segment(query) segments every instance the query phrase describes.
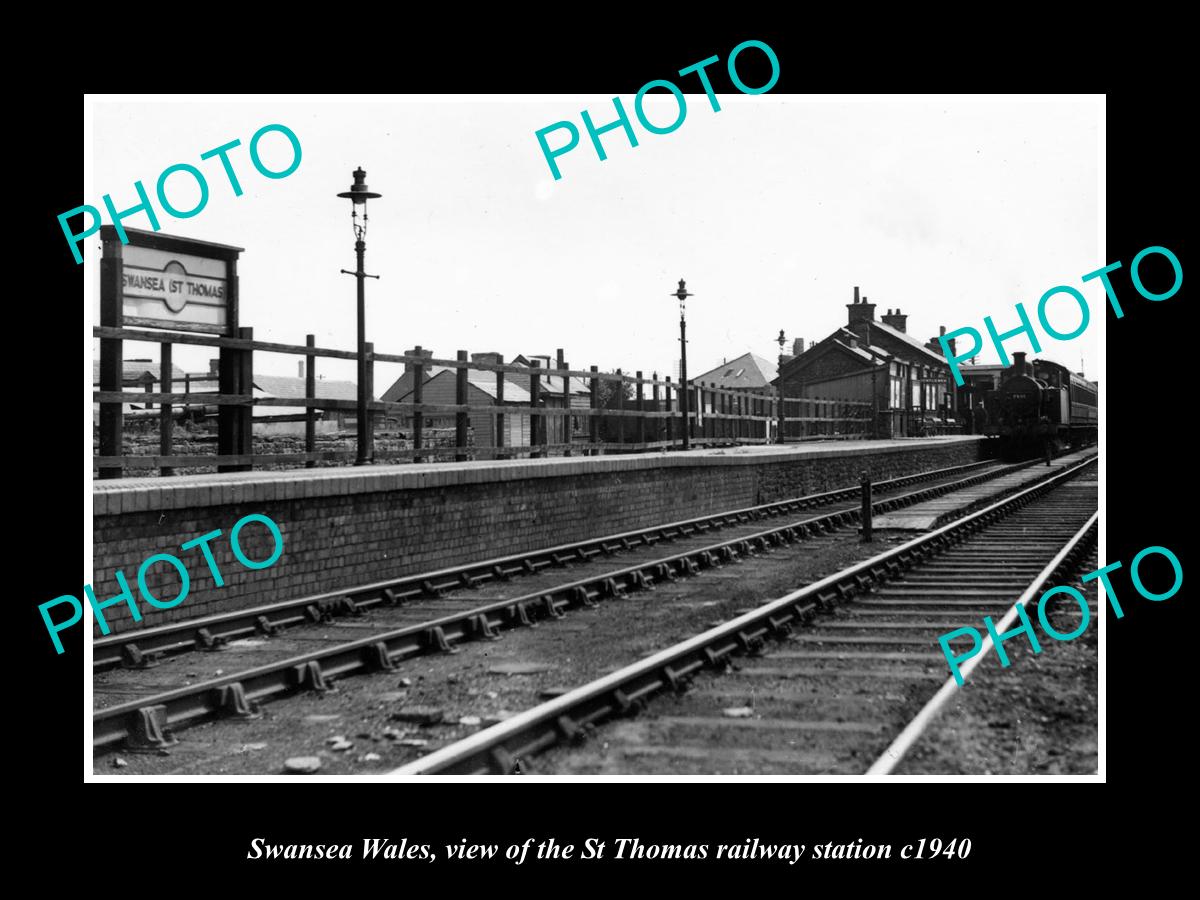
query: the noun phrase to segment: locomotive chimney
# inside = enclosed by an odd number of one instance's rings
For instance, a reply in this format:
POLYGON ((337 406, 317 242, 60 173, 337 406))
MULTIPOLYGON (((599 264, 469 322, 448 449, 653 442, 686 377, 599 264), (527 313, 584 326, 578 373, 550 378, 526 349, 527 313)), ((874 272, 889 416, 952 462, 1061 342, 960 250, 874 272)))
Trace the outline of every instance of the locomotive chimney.
POLYGON ((1026 353, 1022 351, 1013 352, 1013 367, 1017 375, 1026 375, 1026 353))

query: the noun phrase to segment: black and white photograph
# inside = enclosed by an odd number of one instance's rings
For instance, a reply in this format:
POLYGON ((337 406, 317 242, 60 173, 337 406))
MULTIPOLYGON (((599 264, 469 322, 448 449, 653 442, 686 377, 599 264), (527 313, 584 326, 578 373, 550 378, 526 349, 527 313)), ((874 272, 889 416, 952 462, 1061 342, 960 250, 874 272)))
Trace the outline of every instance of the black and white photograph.
MULTIPOLYGON (((91 712, 86 779, 412 779, 424 775, 549 777, 573 780, 651 777, 1025 776, 1103 778, 1099 620, 1113 608, 1103 586, 1105 319, 1110 305, 1170 295, 1178 259, 1160 246, 1105 272, 1103 96, 794 95, 770 91, 771 48, 754 41, 704 71, 654 83, 637 96, 88 96, 84 201, 61 220, 64 254, 80 258, 89 330, 90 584, 40 607, 48 643, 81 629, 91 712)), ((1170 592, 1173 556, 1159 548, 1140 562, 1147 595, 1170 592)))

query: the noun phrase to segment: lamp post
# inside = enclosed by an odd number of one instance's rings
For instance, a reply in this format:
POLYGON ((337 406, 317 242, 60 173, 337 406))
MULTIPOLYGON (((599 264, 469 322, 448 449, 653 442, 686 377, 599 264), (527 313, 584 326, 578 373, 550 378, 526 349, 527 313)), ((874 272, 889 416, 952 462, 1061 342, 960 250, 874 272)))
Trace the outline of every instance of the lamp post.
POLYGON ((781 328, 777 340, 779 347, 778 378, 778 406, 777 443, 783 443, 784 416, 783 401, 783 378, 784 348, 786 341, 784 330, 781 328))
POLYGON ((360 167, 353 172, 353 183, 348 191, 337 194, 338 198, 349 198, 352 203, 352 225, 356 239, 357 270, 352 272, 342 269, 343 274, 354 275, 357 279, 357 402, 357 454, 356 465, 366 465, 371 463, 373 458, 373 430, 370 423, 366 351, 365 328, 365 278, 370 277, 378 279, 378 275, 368 275, 364 270, 365 238, 368 223, 367 200, 381 198, 381 194, 369 191, 365 179, 366 172, 360 167), (358 216, 358 206, 362 207, 361 223, 358 216))
POLYGON ((680 408, 682 416, 682 450, 689 450, 690 444, 689 394, 686 359, 686 333, 685 306, 686 298, 694 295, 686 291, 685 281, 681 277, 677 290, 672 294, 679 300, 680 316, 680 334, 681 356, 680 383, 680 408))

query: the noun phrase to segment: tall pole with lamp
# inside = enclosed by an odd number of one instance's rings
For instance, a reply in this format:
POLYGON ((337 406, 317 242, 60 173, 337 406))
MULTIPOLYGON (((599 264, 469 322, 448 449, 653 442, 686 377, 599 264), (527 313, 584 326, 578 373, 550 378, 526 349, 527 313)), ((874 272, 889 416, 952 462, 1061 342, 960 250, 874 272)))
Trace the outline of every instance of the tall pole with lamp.
POLYGON ((685 279, 680 278, 677 290, 672 294, 679 300, 680 316, 680 344, 681 348, 680 371, 680 407, 682 418, 682 449, 688 450, 690 446, 689 393, 689 386, 687 376, 686 351, 686 333, 685 306, 686 298, 694 295, 686 291, 685 279))
POLYGON ((353 182, 349 191, 340 193, 337 197, 350 199, 352 203, 352 225, 356 239, 357 270, 353 272, 342 269, 341 273, 353 275, 357 278, 357 450, 356 465, 367 465, 373 461, 373 431, 368 410, 370 387, 367 371, 365 328, 365 279, 369 277, 379 279, 378 275, 369 275, 364 271, 365 241, 368 221, 367 200, 381 198, 381 194, 369 191, 365 180, 366 172, 360 167, 353 172, 353 182), (361 223, 357 210, 362 206, 361 223))

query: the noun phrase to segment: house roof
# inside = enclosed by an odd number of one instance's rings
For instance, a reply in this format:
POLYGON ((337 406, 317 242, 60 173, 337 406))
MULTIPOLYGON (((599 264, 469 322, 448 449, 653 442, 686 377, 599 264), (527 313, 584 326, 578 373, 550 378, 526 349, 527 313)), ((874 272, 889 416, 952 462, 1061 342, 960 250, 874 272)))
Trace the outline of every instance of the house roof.
MULTIPOLYGON (((506 384, 505 391, 505 401, 530 402, 531 374, 507 372, 503 373, 506 384)), ((400 402, 410 394, 414 388, 415 372, 411 366, 382 394, 381 399, 386 402, 400 402)), ((496 373, 488 370, 480 371, 468 369, 468 382, 494 398, 496 394, 495 380, 496 373)), ((541 394, 563 394, 563 380, 560 376, 542 375, 540 383, 541 394)), ((507 364, 532 370, 531 361, 535 360, 553 366, 553 358, 544 355, 528 357, 518 354, 507 364)), ((590 395, 590 384, 588 379, 572 376, 569 383, 569 390, 572 395, 590 395)), ((456 372, 456 367, 437 366, 425 366, 425 384, 444 371, 456 372)))
MULTIPOLYGON (((540 384, 542 393, 562 393, 563 385, 561 376, 542 375, 540 384)), ((506 380, 518 385, 527 392, 531 389, 531 378, 529 374, 521 373, 505 373, 506 380)), ((570 376, 570 393, 575 394, 590 394, 590 385, 586 379, 570 376)), ((520 366, 527 366, 529 360, 519 354, 509 364, 520 366)), ((546 357, 532 357, 532 359, 546 360, 546 357)), ((532 374, 532 366, 528 367, 532 374)))
POLYGON ((715 383, 718 387, 750 389, 767 387, 778 375, 777 366, 766 359, 749 352, 689 380, 694 382, 715 383))
MULTIPOLYGON (((801 369, 814 362, 825 353, 832 351, 850 355, 866 367, 873 363, 877 366, 886 366, 888 361, 894 357, 893 353, 874 345, 863 345, 861 337, 843 326, 819 341, 802 354, 785 361, 783 369, 789 372, 801 369)), ((778 383, 778 377, 773 380, 772 384, 778 383)))
POLYGON ((885 360, 893 355, 880 348, 872 345, 867 348, 859 346, 853 346, 843 341, 835 339, 832 343, 846 351, 860 358, 867 363, 873 362, 877 365, 886 365, 885 360))
MULTIPOLYGON (((292 399, 300 399, 307 396, 306 378, 291 376, 280 376, 255 374, 253 378, 256 391, 255 396, 274 397, 292 399)), ((357 385, 350 381, 317 379, 315 383, 316 397, 320 399, 343 400, 357 400, 357 385)))
MULTIPOLYGON (((495 373, 488 371, 478 371, 468 370, 468 384, 495 399, 497 395, 495 373)), ((529 392, 506 377, 504 402, 529 403, 531 399, 529 392)), ((407 389, 390 396, 403 379, 403 375, 385 394, 383 399, 389 402, 406 402, 413 390, 412 378, 408 379, 407 389)), ((434 366, 429 368, 433 374, 423 384, 427 387, 435 379, 455 378, 457 370, 455 367, 444 367, 434 366)))
POLYGON ((945 357, 931 350, 921 342, 906 333, 882 322, 873 320, 869 323, 872 331, 877 330, 893 338, 906 344, 914 350, 918 351, 923 362, 945 365, 946 361, 945 357))
MULTIPOLYGON (((123 382, 127 384, 133 382, 141 381, 147 374, 156 382, 160 381, 160 363, 154 362, 123 360, 123 382)), ((93 386, 99 385, 100 377, 100 363, 98 359, 92 359, 93 386)), ((174 381, 182 382, 185 377, 185 372, 177 366, 171 365, 171 376, 174 381)))

